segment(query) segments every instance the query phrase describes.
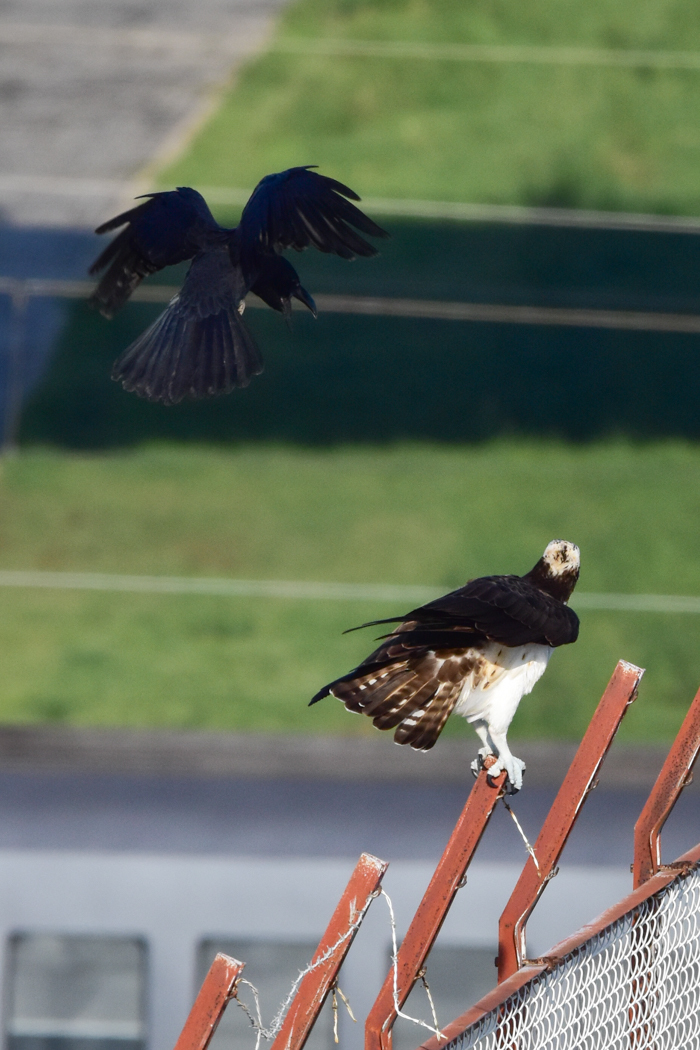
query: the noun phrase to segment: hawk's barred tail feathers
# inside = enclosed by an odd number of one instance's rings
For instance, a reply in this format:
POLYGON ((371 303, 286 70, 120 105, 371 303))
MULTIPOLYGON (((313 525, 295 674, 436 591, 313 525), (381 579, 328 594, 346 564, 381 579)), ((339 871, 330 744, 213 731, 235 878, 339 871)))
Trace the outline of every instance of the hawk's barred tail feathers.
POLYGON ((429 657, 416 665, 409 658, 367 669, 362 667, 325 687, 311 700, 311 705, 329 694, 342 701, 348 709, 371 717, 376 728, 383 730, 395 729, 394 737, 396 744, 407 744, 416 750, 425 751, 432 749, 459 698, 464 667, 460 666, 459 673, 445 676, 443 661, 429 658, 434 654, 425 654, 429 657))

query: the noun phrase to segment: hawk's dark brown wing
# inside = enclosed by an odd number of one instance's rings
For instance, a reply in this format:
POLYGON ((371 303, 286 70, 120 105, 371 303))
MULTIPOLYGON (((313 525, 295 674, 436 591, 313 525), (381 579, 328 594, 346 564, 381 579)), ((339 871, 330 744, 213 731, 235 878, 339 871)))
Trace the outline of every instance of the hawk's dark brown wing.
MULTIPOLYGON (((464 586, 402 616, 374 622, 361 626, 417 620, 419 632, 434 631, 443 636, 445 632, 460 630, 471 632, 475 638, 489 639, 510 646, 532 643, 548 645, 554 647, 575 642, 578 636, 579 620, 575 612, 562 602, 518 576, 492 576, 472 580, 464 586)), ((398 629, 398 633, 403 633, 404 627, 398 629)))

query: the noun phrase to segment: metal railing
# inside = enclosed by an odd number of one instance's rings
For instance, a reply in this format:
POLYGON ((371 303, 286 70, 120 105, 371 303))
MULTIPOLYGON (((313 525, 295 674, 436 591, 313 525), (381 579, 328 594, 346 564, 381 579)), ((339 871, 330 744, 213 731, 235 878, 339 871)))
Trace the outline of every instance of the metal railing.
MULTIPOLYGON (((334 294, 320 294, 315 297, 320 312, 458 322, 557 327, 575 327, 683 334, 700 334, 700 314, 538 306, 452 301, 395 297, 334 294)), ((12 306, 6 353, 7 379, 0 453, 10 453, 16 446, 22 401, 24 394, 21 366, 28 304, 34 298, 87 299, 94 289, 94 283, 87 281, 28 278, 23 279, 0 276, 0 294, 9 297, 12 306)), ((173 285, 144 284, 135 289, 130 298, 136 302, 166 304, 180 290, 173 285)), ((249 296, 245 306, 252 308, 267 308, 254 296, 249 296)))
MULTIPOLYGON (((520 1050, 614 1050, 700 1047, 700 844, 665 867, 660 860, 660 830, 688 781, 700 747, 700 690, 696 695, 635 828, 634 889, 630 895, 537 960, 526 958, 525 924, 553 874, 568 837, 597 776, 625 712, 636 697, 642 670, 621 660, 604 693, 499 923, 499 982, 495 989, 421 1046, 421 1050, 493 1050, 516 1047, 520 1050)), ((429 954, 499 800, 503 797, 504 774, 490 781, 486 770, 481 771, 365 1023, 365 1050, 391 1050, 393 1025, 416 982, 424 978, 429 954)), ((301 1050, 326 999, 335 989, 339 967, 379 886, 387 865, 363 854, 309 967, 285 1004, 286 1014, 273 1033, 273 1050, 301 1050)), ((204 1050, 227 1003, 236 996, 243 964, 219 955, 203 985, 175 1050, 204 1050)))
MULTIPOLYGON (((700 333, 700 315, 680 313, 537 306, 341 294, 319 294, 314 297, 321 312, 434 320, 545 326, 585 327, 692 334, 700 333)), ((94 290, 94 282, 72 280, 0 278, 0 295, 8 295, 16 307, 35 297, 77 299, 87 299, 94 290)), ((168 302, 180 291, 176 285, 145 284, 138 287, 131 295, 131 301, 159 304, 168 302)), ((266 309, 265 304, 253 295, 246 300, 246 307, 266 309)))

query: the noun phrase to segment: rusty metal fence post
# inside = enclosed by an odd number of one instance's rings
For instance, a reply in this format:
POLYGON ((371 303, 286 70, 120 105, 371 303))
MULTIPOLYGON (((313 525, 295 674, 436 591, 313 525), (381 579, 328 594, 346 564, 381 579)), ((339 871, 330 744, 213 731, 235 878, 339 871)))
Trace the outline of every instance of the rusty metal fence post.
POLYGON ((627 708, 635 698, 643 670, 620 660, 601 699, 541 830, 534 847, 537 863, 529 857, 499 922, 498 983, 511 977, 526 961, 525 924, 555 869, 568 838, 627 708))
POLYGON ((220 1021, 227 1004, 235 991, 236 984, 244 968, 244 964, 220 952, 215 958, 204 980, 175 1046, 175 1050, 205 1050, 212 1038, 220 1021))
POLYGON ((311 1032, 326 998, 336 982, 339 971, 369 907, 379 888, 389 864, 369 854, 363 853, 360 858, 312 959, 311 968, 302 981, 287 1013, 281 1028, 272 1045, 272 1050, 301 1050, 311 1032))
MULTIPOLYGON (((388 867, 387 863, 364 852, 359 859, 308 968, 292 1000, 272 1046, 272 1050, 301 1050, 312 1030, 327 996, 333 987, 343 962, 388 867)), ((206 1050, 227 1005, 236 995, 236 988, 245 964, 221 953, 216 956, 207 974, 176 1044, 174 1050, 206 1050)))
POLYGON ((416 982, 458 890, 503 789, 506 775, 502 772, 491 783, 485 770, 479 775, 397 954, 397 972, 396 1003, 394 996, 394 970, 390 971, 368 1016, 365 1028, 365 1050, 391 1050, 392 1028, 397 1016, 397 1007, 402 1008, 416 982))
POLYGON ((633 884, 636 889, 658 872, 661 866, 661 831, 683 789, 691 780, 692 769, 700 750, 700 690, 698 690, 634 828, 633 884))

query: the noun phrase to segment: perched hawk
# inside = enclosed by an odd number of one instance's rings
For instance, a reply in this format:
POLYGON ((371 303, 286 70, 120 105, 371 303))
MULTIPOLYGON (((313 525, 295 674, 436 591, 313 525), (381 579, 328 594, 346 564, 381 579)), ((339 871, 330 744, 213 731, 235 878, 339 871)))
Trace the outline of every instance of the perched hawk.
POLYGON ((492 775, 506 770, 512 791, 521 789, 525 763, 511 754, 505 737, 521 698, 530 692, 545 670, 553 648, 577 641, 580 620, 567 604, 579 576, 580 554, 577 545, 563 540, 550 541, 538 563, 525 576, 490 576, 469 581, 465 586, 404 615, 362 625, 400 623, 357 668, 321 689, 309 703, 313 704, 329 694, 341 700, 349 710, 369 715, 378 729, 395 729, 394 741, 424 751, 431 749, 453 710, 470 721, 483 744, 479 752, 481 760, 493 753, 498 761, 489 768, 492 775))
POLYGON ((168 266, 191 260, 181 291, 175 295, 163 313, 117 360, 111 376, 129 390, 148 400, 174 404, 185 398, 202 398, 246 386, 263 368, 261 356, 241 317, 249 290, 288 319, 294 297, 316 315, 315 303, 292 266, 280 253, 286 249, 301 251, 309 247, 347 259, 376 256, 378 250, 356 231, 376 238, 389 235, 350 201, 360 199, 350 188, 307 167, 297 167, 264 177, 252 193, 234 230, 218 225, 201 194, 188 187, 145 195, 146 201, 97 227, 98 235, 122 228, 89 269, 91 274, 103 273, 91 301, 108 318, 123 306, 143 278, 168 266))

